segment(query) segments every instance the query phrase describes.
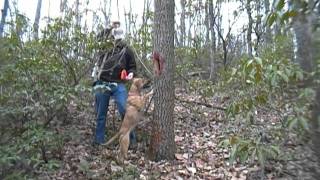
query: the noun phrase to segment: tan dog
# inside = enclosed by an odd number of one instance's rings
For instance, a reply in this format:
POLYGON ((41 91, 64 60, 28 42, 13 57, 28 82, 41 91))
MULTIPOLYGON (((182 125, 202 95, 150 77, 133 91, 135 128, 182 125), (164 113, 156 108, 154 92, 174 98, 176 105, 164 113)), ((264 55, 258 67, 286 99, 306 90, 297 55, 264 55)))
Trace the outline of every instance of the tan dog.
POLYGON ((152 95, 153 91, 150 92, 144 95, 141 95, 141 90, 143 86, 147 83, 147 80, 140 78, 134 78, 130 89, 128 93, 128 97, 127 101, 125 117, 124 118, 121 126, 119 132, 112 137, 105 145, 110 145, 115 139, 119 137, 120 151, 119 161, 123 162, 123 160, 127 158, 127 154, 130 142, 129 134, 138 123, 143 114, 139 111, 141 111, 147 99, 152 95))

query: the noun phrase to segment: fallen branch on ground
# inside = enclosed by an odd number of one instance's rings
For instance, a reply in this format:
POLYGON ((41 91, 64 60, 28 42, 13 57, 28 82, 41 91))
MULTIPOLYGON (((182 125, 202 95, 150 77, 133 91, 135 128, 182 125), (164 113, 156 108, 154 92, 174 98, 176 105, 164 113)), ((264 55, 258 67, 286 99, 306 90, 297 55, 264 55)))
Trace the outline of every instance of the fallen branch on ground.
POLYGON ((212 108, 225 111, 226 110, 228 110, 224 107, 216 106, 214 105, 202 102, 194 101, 184 100, 177 97, 175 98, 178 102, 179 101, 183 103, 193 104, 200 105, 210 108, 212 108))

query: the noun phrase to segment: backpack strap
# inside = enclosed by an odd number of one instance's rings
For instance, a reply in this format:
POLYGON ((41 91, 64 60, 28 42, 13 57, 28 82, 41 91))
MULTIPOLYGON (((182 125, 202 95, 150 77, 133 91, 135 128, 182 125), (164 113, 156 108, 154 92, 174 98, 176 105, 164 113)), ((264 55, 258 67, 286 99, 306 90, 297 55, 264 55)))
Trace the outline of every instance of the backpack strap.
POLYGON ((103 68, 105 64, 107 61, 108 60, 114 56, 114 52, 116 47, 113 48, 111 56, 109 56, 106 54, 105 54, 102 62, 97 72, 99 74, 95 74, 96 76, 94 78, 95 82, 96 80, 100 80, 100 77, 103 71, 107 71, 109 70, 113 71, 113 70, 116 66, 121 64, 122 62, 120 61, 123 57, 127 48, 127 46, 124 46, 119 53, 121 54, 120 58, 119 58, 120 60, 110 68, 107 70, 103 70, 103 68))

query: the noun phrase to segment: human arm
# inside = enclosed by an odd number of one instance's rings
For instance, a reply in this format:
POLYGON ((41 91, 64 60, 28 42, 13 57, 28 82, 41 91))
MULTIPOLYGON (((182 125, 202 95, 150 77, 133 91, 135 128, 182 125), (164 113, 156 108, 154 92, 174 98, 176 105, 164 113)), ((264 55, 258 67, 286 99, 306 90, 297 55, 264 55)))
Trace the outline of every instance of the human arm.
POLYGON ((127 64, 126 62, 126 67, 128 74, 126 79, 129 80, 133 78, 133 77, 136 73, 136 65, 135 56, 133 50, 129 47, 128 46, 126 56, 127 64))

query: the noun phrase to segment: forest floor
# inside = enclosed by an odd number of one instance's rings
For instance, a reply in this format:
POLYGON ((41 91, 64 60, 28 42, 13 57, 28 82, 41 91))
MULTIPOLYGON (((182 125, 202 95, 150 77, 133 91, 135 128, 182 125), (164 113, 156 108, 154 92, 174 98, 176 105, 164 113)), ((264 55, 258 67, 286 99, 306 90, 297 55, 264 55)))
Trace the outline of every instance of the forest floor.
MULTIPOLYGON (((213 97, 205 103, 211 104, 211 107, 193 104, 191 102, 202 102, 204 101, 194 94, 187 94, 181 91, 177 90, 176 95, 178 99, 176 102, 174 118, 175 122, 175 132, 176 152, 174 161, 166 161, 154 162, 149 160, 144 156, 147 149, 148 134, 150 130, 150 117, 146 117, 147 122, 137 127, 136 131, 138 139, 138 147, 134 150, 129 150, 129 159, 122 165, 118 165, 116 162, 117 147, 98 147, 92 146, 93 132, 95 125, 95 121, 93 109, 88 111, 75 114, 73 119, 67 125, 61 126, 60 130, 62 134, 68 134, 68 138, 66 138, 63 150, 63 159, 61 167, 57 170, 52 172, 42 173, 40 179, 179 179, 230 179, 234 180, 249 179, 260 179, 262 172, 265 179, 294 179, 298 179, 295 173, 298 173, 299 166, 297 164, 293 165, 279 161, 273 161, 265 166, 264 171, 261 171, 258 162, 247 164, 229 163, 230 151, 218 144, 223 140, 228 138, 226 122, 226 118, 224 110, 215 107, 225 107, 227 102, 223 98, 217 97, 213 97), (184 102, 186 99, 189 103, 184 102)), ((111 137, 119 127, 121 122, 117 118, 116 113, 108 113, 107 128, 108 135, 107 139, 111 137)), ((272 121, 276 121, 279 119, 273 114, 262 114, 263 118, 272 121)), ((301 153, 304 155, 299 159, 306 159, 307 153, 301 153)), ((300 149, 295 144, 294 149, 300 149)), ((301 148, 301 152, 306 151, 301 148)), ((303 171, 303 167, 299 170, 303 171)))

